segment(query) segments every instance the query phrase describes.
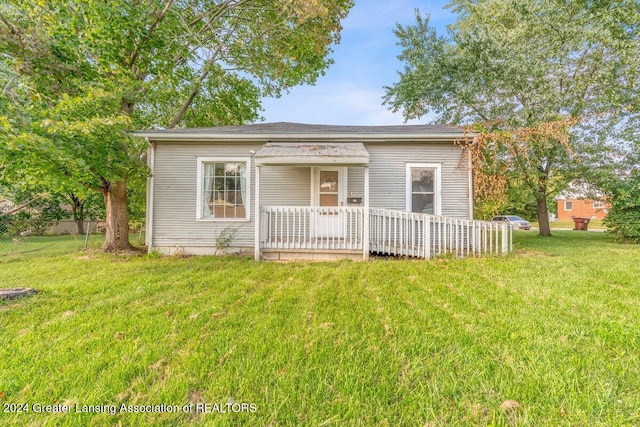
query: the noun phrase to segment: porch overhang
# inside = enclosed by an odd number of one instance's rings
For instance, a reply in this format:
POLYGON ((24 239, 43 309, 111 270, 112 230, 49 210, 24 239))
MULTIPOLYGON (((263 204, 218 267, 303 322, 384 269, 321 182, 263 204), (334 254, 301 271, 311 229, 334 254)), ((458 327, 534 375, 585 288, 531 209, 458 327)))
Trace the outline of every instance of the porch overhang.
POLYGON ((256 166, 267 165, 290 165, 307 166, 320 165, 367 166, 369 163, 369 154, 364 145, 360 142, 267 142, 253 155, 256 166))

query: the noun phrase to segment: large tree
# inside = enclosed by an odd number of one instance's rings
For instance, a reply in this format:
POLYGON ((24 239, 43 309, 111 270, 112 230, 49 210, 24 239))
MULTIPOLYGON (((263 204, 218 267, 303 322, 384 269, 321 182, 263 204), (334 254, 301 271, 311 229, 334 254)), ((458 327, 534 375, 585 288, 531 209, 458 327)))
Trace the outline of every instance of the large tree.
MULTIPOLYGON (((541 235, 550 235, 547 211, 547 198, 552 189, 553 170, 574 161, 576 134, 572 129, 576 123, 607 117, 622 126, 635 126, 639 103, 640 2, 636 0, 605 2, 586 0, 453 0, 449 6, 457 16, 455 24, 449 26, 447 36, 439 36, 428 20, 417 14, 416 25, 397 27, 396 34, 404 50, 399 58, 406 64, 398 82, 388 88, 385 100, 393 110, 402 110, 406 118, 417 118, 429 113, 435 114, 435 121, 469 125, 480 135, 480 144, 470 147, 470 152, 482 145, 483 152, 474 154, 477 160, 485 160, 474 165, 478 174, 493 173, 494 184, 502 186, 512 173, 535 193, 541 235)), ((484 183, 491 188, 491 179, 484 183)))
POLYGON ((107 228, 104 250, 128 250, 127 183, 134 174, 146 173, 140 158, 145 144, 127 137, 127 131, 136 128, 235 124, 257 119, 262 95, 278 95, 285 89, 301 83, 313 83, 332 61, 328 57, 332 44, 339 41, 340 23, 352 5, 351 0, 67 0, 63 1, 7 0, 0 7, 0 76, 4 98, 0 101, 0 159, 3 168, 22 168, 54 182, 97 189, 104 195, 107 228))

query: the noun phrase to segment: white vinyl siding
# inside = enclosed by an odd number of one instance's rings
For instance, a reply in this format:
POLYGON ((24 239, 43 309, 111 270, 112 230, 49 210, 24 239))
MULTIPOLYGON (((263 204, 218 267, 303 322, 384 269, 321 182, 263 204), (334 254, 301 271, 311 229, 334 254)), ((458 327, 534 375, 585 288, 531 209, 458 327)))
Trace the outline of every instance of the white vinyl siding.
MULTIPOLYGON (((199 254, 213 254, 216 250, 216 238, 232 228, 235 234, 231 242, 231 249, 253 252, 254 238, 254 215, 255 163, 251 158, 250 151, 256 151, 264 144, 259 142, 205 142, 156 143, 153 155, 153 184, 148 188, 153 189, 151 213, 153 217, 148 220, 152 226, 150 242, 153 248, 157 248, 166 253, 181 252, 199 254), (247 174, 247 218, 243 220, 198 220, 199 198, 203 197, 198 186, 198 161, 207 158, 227 160, 242 159, 248 163, 247 174)), ((461 149, 450 143, 406 143, 364 142, 370 154, 369 174, 370 190, 370 207, 406 210, 406 164, 411 163, 438 164, 441 168, 440 191, 440 207, 442 215, 465 218, 469 218, 469 173, 466 161, 461 161, 461 149)), ((309 206, 311 198, 311 168, 307 166, 262 166, 260 173, 260 205, 297 206, 309 206)), ((364 197, 364 167, 348 167, 347 196, 364 197)))
POLYGON ((308 206, 311 196, 310 188, 311 184, 311 167, 280 166, 260 166, 260 205, 283 206, 308 206))
POLYGON ((441 167, 440 187, 440 215, 462 218, 470 218, 470 184, 468 162, 463 156, 461 149, 451 142, 447 143, 364 143, 370 154, 370 206, 374 207, 403 210, 407 210, 406 189, 406 164, 411 163, 437 164, 441 167))
POLYGON ((364 206, 364 167, 349 167, 347 174, 347 197, 361 198, 362 202, 358 205, 352 205, 355 206, 364 206))
MULTIPOLYGON (((253 248, 253 224, 247 220, 242 221, 234 220, 207 221, 197 220, 199 206, 198 201, 198 158, 233 159, 241 158, 247 159, 250 151, 259 148, 261 144, 220 144, 208 143, 204 144, 192 143, 168 144, 161 143, 156 145, 154 157, 153 191, 152 246, 168 253, 181 252, 199 254, 214 254, 216 249, 215 240, 227 230, 233 229, 235 233, 231 243, 232 248, 253 248)), ((247 188, 253 189, 255 181, 255 171, 252 161, 247 188)), ((248 209, 249 219, 253 220, 253 209, 248 209)))

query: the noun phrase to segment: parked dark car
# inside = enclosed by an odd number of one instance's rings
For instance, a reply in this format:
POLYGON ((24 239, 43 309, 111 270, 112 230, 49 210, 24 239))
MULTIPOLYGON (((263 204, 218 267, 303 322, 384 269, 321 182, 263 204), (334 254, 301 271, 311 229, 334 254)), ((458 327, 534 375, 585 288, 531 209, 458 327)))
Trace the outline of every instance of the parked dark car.
POLYGON ((531 223, 518 216, 512 215, 502 215, 498 216, 494 216, 491 221, 502 222, 507 222, 512 225, 513 229, 524 230, 531 230, 531 223))

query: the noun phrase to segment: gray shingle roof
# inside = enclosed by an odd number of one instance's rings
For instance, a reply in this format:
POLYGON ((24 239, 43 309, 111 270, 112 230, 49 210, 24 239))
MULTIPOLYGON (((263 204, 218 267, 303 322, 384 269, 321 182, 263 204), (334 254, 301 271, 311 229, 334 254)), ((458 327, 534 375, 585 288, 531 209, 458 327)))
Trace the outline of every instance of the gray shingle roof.
POLYGON ((186 128, 162 130, 146 131, 144 132, 173 133, 182 133, 186 132, 193 133, 314 133, 400 133, 459 133, 463 131, 460 128, 452 126, 440 125, 397 125, 375 126, 310 124, 283 122, 278 122, 274 123, 263 123, 234 126, 202 127, 200 128, 186 128))
POLYGON ((379 136, 385 138, 394 137, 404 139, 438 138, 449 139, 461 137, 464 133, 463 129, 454 126, 438 125, 399 125, 377 126, 331 125, 279 122, 275 123, 262 123, 237 126, 228 126, 156 130, 136 131, 131 135, 145 137, 154 140, 161 140, 195 138, 200 139, 230 136, 236 139, 244 138, 249 139, 254 138, 258 139, 265 138, 271 140, 297 138, 312 138, 325 137, 329 139, 342 138, 375 138, 379 136))

